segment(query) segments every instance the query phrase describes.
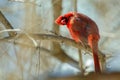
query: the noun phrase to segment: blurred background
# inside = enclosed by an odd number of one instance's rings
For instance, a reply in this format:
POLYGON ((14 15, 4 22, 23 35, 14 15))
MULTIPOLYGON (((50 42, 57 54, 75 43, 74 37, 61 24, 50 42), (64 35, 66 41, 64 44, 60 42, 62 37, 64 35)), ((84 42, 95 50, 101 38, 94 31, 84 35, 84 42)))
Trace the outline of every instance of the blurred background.
MULTIPOLYGON (((66 27, 60 27, 54 23, 54 21, 58 16, 66 13, 70 11, 76 11, 80 13, 82 13, 88 16, 95 21, 99 28, 101 38, 99 42, 99 50, 103 52, 107 57, 106 58, 106 66, 105 71, 108 72, 119 72, 120 70, 120 35, 119 37, 120 29, 120 1, 118 0, 0 0, 0 10, 6 18, 10 23, 14 29, 19 29, 26 33, 39 34, 45 34, 60 35, 68 38, 72 38, 71 37, 66 27)), ((78 75, 76 74, 81 73, 81 69, 79 69, 78 65, 79 57, 78 52, 79 54, 78 49, 72 46, 62 43, 53 42, 49 40, 43 40, 35 39, 36 43, 40 47, 36 48, 33 43, 29 38, 22 36, 20 36, 21 32, 18 32, 17 36, 14 38, 2 41, 0 41, 0 80, 49 80, 48 78, 49 76, 56 77, 60 77, 78 75)), ((84 68, 86 72, 90 72, 94 71, 94 66, 92 56, 91 56, 84 51, 82 51, 83 61, 83 68, 84 68)), ((0 39, 3 39, 4 37, 8 36, 8 32, 2 32, 4 33, 0 33, 0 39)), ((0 29, 1 31, 6 29, 6 27, 1 21, 0 23, 0 29)))

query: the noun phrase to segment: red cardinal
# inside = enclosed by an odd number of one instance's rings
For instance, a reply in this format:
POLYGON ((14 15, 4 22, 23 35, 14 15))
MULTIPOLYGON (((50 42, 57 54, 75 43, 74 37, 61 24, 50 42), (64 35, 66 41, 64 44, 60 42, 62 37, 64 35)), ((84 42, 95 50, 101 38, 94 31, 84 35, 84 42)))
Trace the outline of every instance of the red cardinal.
POLYGON ((92 50, 93 54, 94 62, 95 72, 101 72, 99 61, 98 54, 98 42, 100 38, 99 31, 97 26, 96 23, 87 16, 83 14, 75 12, 67 12, 69 13, 62 15, 64 16, 59 16, 56 20, 55 22, 59 25, 66 25, 73 39, 77 42, 81 42, 83 44, 88 44, 92 50))

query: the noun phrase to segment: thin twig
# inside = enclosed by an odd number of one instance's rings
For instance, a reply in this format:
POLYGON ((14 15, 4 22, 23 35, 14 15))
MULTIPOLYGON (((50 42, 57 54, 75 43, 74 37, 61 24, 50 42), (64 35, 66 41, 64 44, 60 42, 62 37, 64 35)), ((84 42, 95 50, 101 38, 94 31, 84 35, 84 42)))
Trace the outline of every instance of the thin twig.
POLYGON ((81 74, 82 72, 83 76, 85 71, 83 65, 82 53, 80 49, 79 50, 79 66, 81 70, 81 74))
POLYGON ((41 41, 37 41, 38 43, 38 47, 36 49, 38 57, 37 56, 38 60, 38 62, 37 66, 38 64, 37 69, 38 67, 37 71, 38 73, 37 74, 39 77, 40 73, 40 57, 41 49, 40 51, 41 41))
POLYGON ((21 63, 20 58, 16 49, 16 43, 14 38, 13 46, 16 58, 17 62, 16 60, 16 65, 19 67, 21 75, 21 79, 23 80, 23 67, 21 63))
MULTIPOLYGON (((1 30, 0 33, 7 32, 20 32, 24 34, 32 41, 35 46, 36 47, 37 47, 37 43, 29 34, 24 31, 20 29, 4 29, 6 30, 1 30)), ((17 35, 17 37, 18 37, 18 36, 17 35)))

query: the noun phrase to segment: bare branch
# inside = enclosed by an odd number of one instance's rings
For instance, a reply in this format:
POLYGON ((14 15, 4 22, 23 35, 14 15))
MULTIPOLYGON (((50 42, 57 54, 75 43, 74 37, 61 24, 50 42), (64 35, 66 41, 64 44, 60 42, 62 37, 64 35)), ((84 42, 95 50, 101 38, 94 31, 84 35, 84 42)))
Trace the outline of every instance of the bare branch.
POLYGON ((120 78, 120 73, 108 73, 110 74, 106 73, 99 74, 93 73, 90 74, 86 76, 81 76, 80 74, 78 75, 73 76, 61 77, 49 77, 48 80, 119 80, 120 78))
MULTIPOLYGON (((6 29, 13 29, 13 27, 12 26, 2 13, 0 10, 0 21, 4 26, 5 24, 6 29)), ((12 37, 16 35, 16 32, 7 32, 10 34, 8 35, 12 37)))
MULTIPOLYGON (((6 30, 1 30, 0 33, 7 32, 20 32, 24 34, 32 41, 36 48, 38 46, 36 41, 27 33, 24 31, 20 29, 4 29, 6 30)), ((19 36, 18 34, 17 38, 19 36)))
MULTIPOLYGON (((77 47, 79 49, 81 49, 87 51, 92 52, 90 47, 88 45, 87 48, 85 48, 80 44, 82 43, 77 43, 73 40, 62 36, 53 35, 49 34, 33 34, 29 33, 30 36, 35 39, 42 40, 47 40, 54 41, 60 43, 65 43, 72 46, 77 47)), ((101 64, 105 64, 105 56, 100 50, 99 52, 99 56, 101 63, 101 64)), ((2 40, 6 40, 13 39, 16 37, 9 37, 5 38, 1 39, 2 40)), ((24 36, 26 35, 22 34, 18 37, 24 36)))
MULTIPOLYGON (((84 46, 80 43, 76 43, 74 40, 61 36, 54 35, 48 34, 37 34, 27 33, 19 29, 8 29, 0 31, 0 33, 5 32, 21 32, 23 33, 18 35, 20 36, 17 36, 17 38, 21 38, 22 35, 22 37, 26 36, 34 43, 34 47, 37 47, 38 44, 36 43, 35 39, 40 40, 48 40, 60 43, 65 43, 72 46, 77 47, 79 49, 81 49, 87 51, 92 52, 90 47, 86 45, 86 47, 82 47, 84 46)), ((98 53, 100 60, 102 68, 102 71, 104 71, 105 67, 105 55, 100 51, 98 52, 99 54, 98 53)), ((12 38, 12 39, 16 39, 16 37, 7 37, 8 38, 0 39, 2 40, 6 40, 7 39, 8 40, 12 38)))
POLYGON ((83 58, 82 54, 82 50, 79 49, 79 66, 81 70, 81 73, 84 74, 85 72, 85 70, 83 66, 83 60, 82 56, 83 58))

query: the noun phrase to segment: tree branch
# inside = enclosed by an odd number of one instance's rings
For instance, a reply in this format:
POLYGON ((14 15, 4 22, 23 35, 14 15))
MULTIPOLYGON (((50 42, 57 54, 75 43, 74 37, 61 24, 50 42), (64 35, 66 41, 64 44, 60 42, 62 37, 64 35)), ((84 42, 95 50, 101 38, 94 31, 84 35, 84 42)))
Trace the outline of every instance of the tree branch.
MULTIPOLYGON (((53 35, 49 34, 33 34, 29 33, 29 34, 32 38, 36 39, 40 40, 38 39, 43 40, 48 40, 60 43, 65 43, 69 45, 73 46, 79 49, 80 49, 91 52, 93 51, 91 49, 88 45, 87 48, 84 47, 80 44, 82 43, 77 43, 73 40, 62 36, 53 35)), ((99 49, 99 56, 101 63, 103 69, 105 69, 103 67, 105 67, 105 56, 99 49)), ((7 39, 7 40, 16 38, 14 37, 9 37, 1 39, 2 40, 6 40, 7 39)), ((22 37, 26 35, 22 34, 18 37, 20 38, 22 35, 22 37)))
MULTIPOLYGON (((88 48, 83 47, 81 43, 77 43, 72 39, 67 38, 62 36, 53 35, 47 34, 31 34, 32 37, 37 39, 48 40, 49 40, 61 43, 65 43, 69 45, 73 46, 79 49, 81 49, 87 51, 92 52, 91 48, 89 46, 85 46, 88 48)), ((105 57, 104 52, 103 54, 100 50, 98 51, 99 55, 98 53, 100 61, 101 62, 102 70, 103 72, 105 68, 105 57)))
MULTIPOLYGON (((0 10, 0 21, 6 28, 7 29, 13 29, 13 27, 12 26, 2 13, 0 10)), ((8 32, 9 36, 13 37, 14 36, 16 35, 16 32, 8 32)))
POLYGON ((94 73, 90 73, 89 75, 85 76, 79 75, 81 74, 74 76, 60 77, 48 77, 48 80, 119 80, 120 78, 120 73, 104 73, 100 74, 94 73))

